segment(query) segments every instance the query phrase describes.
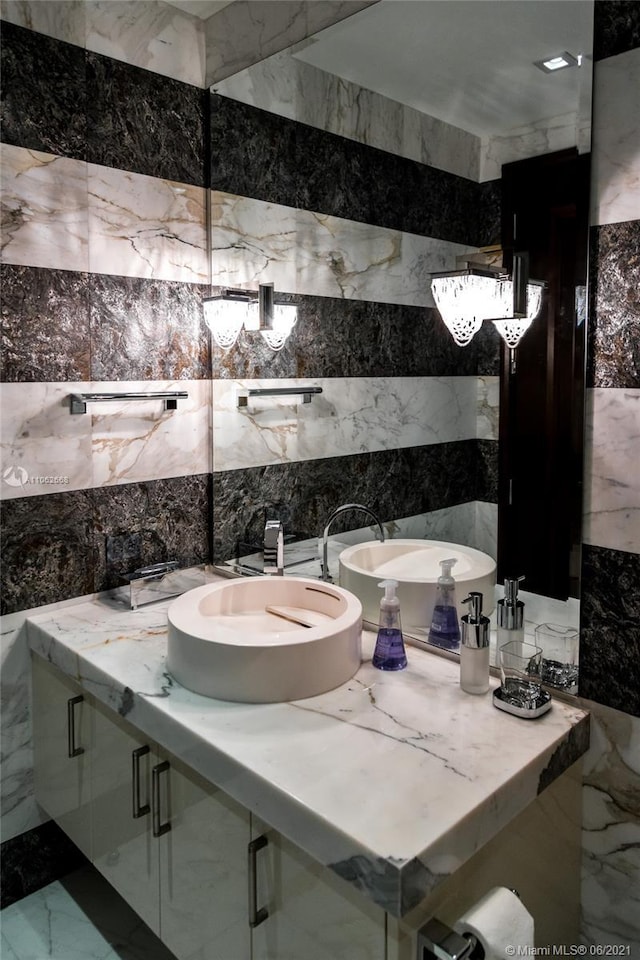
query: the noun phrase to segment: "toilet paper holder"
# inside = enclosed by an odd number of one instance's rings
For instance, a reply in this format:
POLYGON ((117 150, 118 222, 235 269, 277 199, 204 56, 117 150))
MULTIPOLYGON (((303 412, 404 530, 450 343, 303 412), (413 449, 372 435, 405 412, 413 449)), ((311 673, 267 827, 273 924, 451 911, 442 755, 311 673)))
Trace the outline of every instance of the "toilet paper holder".
POLYGON ((476 937, 472 935, 462 936, 436 918, 432 918, 418 931, 417 940, 417 960, 470 960, 477 943, 476 937))
MULTIPOLYGON (((482 945, 472 933, 461 935, 433 916, 417 933, 417 960, 484 960, 485 952, 482 945)), ((518 891, 510 887, 512 893, 520 898, 518 891)))

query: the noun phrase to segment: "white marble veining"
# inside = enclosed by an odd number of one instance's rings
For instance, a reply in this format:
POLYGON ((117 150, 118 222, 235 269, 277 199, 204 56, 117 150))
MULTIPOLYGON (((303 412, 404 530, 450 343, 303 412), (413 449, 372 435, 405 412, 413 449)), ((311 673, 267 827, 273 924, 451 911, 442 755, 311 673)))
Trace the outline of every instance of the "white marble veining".
POLYGON ((0 804, 2 841, 7 840, 37 826, 47 819, 36 803, 34 795, 30 697, 30 666, 23 617, 3 618, 0 636, 0 666, 1 686, 0 709, 0 804))
POLYGON ((591 201, 591 224, 598 225, 640 219, 640 152, 638 148, 638 114, 640 110, 640 47, 600 61, 595 64, 594 103, 593 107, 594 145, 592 158, 591 201))
POLYGON ((336 872, 349 875, 350 865, 359 864, 360 878, 352 881, 366 894, 397 915, 457 868, 537 795, 540 778, 553 756, 556 776, 581 753, 583 712, 558 701, 542 721, 530 725, 493 709, 491 698, 466 696, 459 687, 457 663, 411 648, 408 668, 397 675, 376 671, 369 661, 375 636, 364 634, 365 661, 353 680, 327 694, 307 700, 269 705, 236 704, 199 697, 181 688, 167 673, 166 604, 161 603, 132 612, 102 599, 29 619, 29 644, 34 651, 80 681, 85 689, 247 806, 336 872), (411 817, 397 800, 399 785, 403 794, 412 798, 411 817), (401 891, 404 868, 411 871, 411 891, 401 891), (573 747, 557 752, 573 731, 573 747), (349 804, 342 802, 347 789, 349 804))
POLYGON ((92 272, 180 281, 207 282, 205 190, 199 187, 88 163, 89 268, 92 272))
POLYGON ((5 499, 211 472, 211 386, 210 381, 175 381, 46 383, 2 383, 2 469, 1 496, 5 499), (166 411, 162 400, 91 403, 83 415, 70 415, 68 395, 73 392, 152 392, 161 390, 186 390, 189 398, 178 401, 177 410, 166 411))
POLYGON ((482 138, 480 180, 485 181, 500 178, 502 164, 566 149, 587 140, 589 132, 589 124, 582 124, 578 114, 570 113, 544 119, 493 136, 482 138))
POLYGON ((2 144, 2 185, 3 201, 2 252, 5 263, 179 281, 207 282, 205 190, 198 187, 2 144))
POLYGON ((205 32, 202 20, 160 0, 90 0, 82 5, 86 7, 86 47, 92 51, 200 87, 205 87, 205 32))
POLYGON ((640 553, 640 475, 638 469, 637 451, 640 440, 640 389, 593 388, 587 391, 587 408, 585 458, 585 497, 583 523, 583 541, 597 546, 640 553))
POLYGON ((479 180, 480 139, 465 131, 304 62, 304 49, 310 41, 304 41, 294 48, 274 55, 216 84, 214 92, 288 118, 473 180, 479 180))
POLYGON ((200 19, 159 0, 54 0, 2 0, 1 9, 2 18, 17 25, 135 66, 144 68, 168 77, 201 87, 205 87, 205 50, 204 25, 200 19))
POLYGON ((83 867, 61 880, 52 883, 3 909, 1 951, 3 960, 175 960, 173 954, 158 940, 100 874, 91 867, 83 867))
POLYGON ((312 3, 301 0, 290 0, 286 3, 264 3, 260 0, 236 0, 206 21, 206 82, 208 86, 243 69, 251 64, 263 59, 368 6, 376 0, 316 0, 312 3))
POLYGON ((592 712, 591 745, 585 757, 583 799, 582 917, 583 943, 605 945, 613 944, 631 948, 631 956, 640 955, 640 814, 640 719, 596 703, 586 702, 586 707, 592 712))
POLYGON ((250 398, 246 408, 237 409, 237 392, 252 387, 293 387, 302 382, 294 380, 213 381, 214 470, 218 471, 343 455, 470 439, 476 436, 475 400, 478 387, 476 377, 386 378, 315 378, 306 384, 321 387, 323 392, 306 405, 301 398, 250 398), (389 434, 389 422, 395 426, 389 434))
POLYGON ((434 306, 430 291, 431 273, 456 268, 456 258, 477 248, 276 204, 214 191, 212 195, 212 282, 224 286, 254 286, 260 282, 273 282, 277 291, 393 303, 434 306))
POLYGON ((87 164, 83 161, 53 155, 3 143, 0 150, 1 165, 2 217, 2 255, 4 263, 84 271, 88 270, 87 164))
POLYGON ((86 33, 85 24, 85 8, 88 4, 81 4, 74 0, 56 0, 56 2, 43 2, 43 0, 0 0, 0 14, 2 19, 20 26, 68 43, 84 46, 86 33))
POLYGON ((476 435, 477 439, 494 440, 498 441, 499 429, 500 381, 499 376, 482 376, 477 378, 477 418, 476 435))

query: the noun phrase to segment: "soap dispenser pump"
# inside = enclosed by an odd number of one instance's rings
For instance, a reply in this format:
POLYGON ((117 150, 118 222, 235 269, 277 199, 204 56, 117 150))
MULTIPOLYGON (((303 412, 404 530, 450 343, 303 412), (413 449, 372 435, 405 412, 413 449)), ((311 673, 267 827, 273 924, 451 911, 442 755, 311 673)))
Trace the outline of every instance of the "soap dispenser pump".
POLYGON ((490 666, 490 620, 482 614, 483 594, 473 590, 462 603, 470 603, 470 612, 461 618, 462 634, 460 652, 460 686, 466 692, 472 694, 484 694, 489 690, 490 666))
POLYGON ((518 599, 519 583, 524 579, 524 575, 517 578, 506 578, 504 582, 505 596, 497 601, 497 641, 498 647, 511 640, 524 641, 524 603, 518 599))
POLYGON ((397 580, 388 579, 378 584, 385 592, 380 602, 379 626, 375 648, 372 660, 373 666, 379 669, 389 671, 399 670, 407 667, 407 660, 402 633, 400 613, 400 603, 396 594, 397 580))
POLYGON ((440 561, 441 574, 437 581, 436 590, 436 597, 428 639, 430 643, 444 649, 458 651, 460 643, 460 628, 458 619, 455 592, 455 581, 450 571, 457 561, 454 557, 440 561))

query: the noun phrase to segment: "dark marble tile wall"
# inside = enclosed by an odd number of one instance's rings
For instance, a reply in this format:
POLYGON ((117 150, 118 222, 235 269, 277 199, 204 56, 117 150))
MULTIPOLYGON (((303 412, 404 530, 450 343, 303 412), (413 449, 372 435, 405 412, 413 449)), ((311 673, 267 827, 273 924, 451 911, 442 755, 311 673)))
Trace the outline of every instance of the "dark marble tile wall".
POLYGON ((27 29, 2 22, 2 59, 3 85, 1 134, 4 142, 146 175, 203 186, 205 182, 205 134, 207 91, 39 34, 27 29))
POLYGON ((498 181, 481 184, 387 152, 218 95, 211 95, 211 185, 213 189, 440 239, 482 246, 500 242, 500 194, 498 181))
POLYGON ((88 865, 88 860, 52 820, 38 827, 2 843, 0 865, 0 910, 4 908, 78 868, 88 865))
POLYGON ((204 143, 205 106, 208 96, 207 91, 110 58, 87 52, 87 99, 88 160, 93 163, 199 186, 205 186, 204 143))
POLYGON ((8 613, 107 589, 121 583, 119 575, 141 566, 174 558, 184 567, 210 560, 211 500, 211 476, 206 474, 15 499, 0 503, 0 525, 2 532, 3 578, 2 614, 8 613))
MULTIPOLYGON (((497 460, 497 444, 470 440, 276 465, 213 474, 213 498, 215 506, 214 559, 218 562, 235 557, 237 543, 261 545, 265 519, 277 518, 283 521, 286 535, 299 540, 320 535, 331 512, 342 502, 360 502, 369 505, 383 521, 419 514, 479 499, 495 499, 493 474, 497 460), (478 496, 479 491, 492 496, 478 496)), ((363 527, 362 516, 346 514, 343 530, 363 527)))
POLYGON ((2 74, 2 107, 0 133, 3 142, 45 152, 78 159, 86 159, 87 141, 86 116, 87 97, 85 78, 85 52, 82 48, 50 38, 2 20, 2 40, 0 52, 0 63, 2 74))
POLYGON ((2 283, 0 380, 14 382, 115 380, 207 379, 210 375, 210 339, 202 315, 201 301, 204 289, 202 285, 10 265, 2 265, 2 283))
POLYGON ((595 0, 594 11, 594 59, 599 60, 625 52, 640 47, 640 3, 636 0, 595 0))
POLYGON ((260 337, 242 332, 232 351, 226 352, 212 345, 212 376, 217 379, 238 378, 242 379, 291 377, 402 377, 499 375, 500 339, 493 325, 486 325, 467 348, 457 347, 435 309, 319 296, 279 295, 278 300, 297 304, 298 321, 284 348, 274 355, 260 337))
POLYGON ((595 387, 640 388, 640 332, 639 328, 640 306, 640 220, 592 227, 590 237, 590 312, 588 332, 588 353, 587 386, 595 387))
POLYGON ((583 697, 636 716, 640 716, 640 555, 583 544, 582 569, 580 668, 579 694, 583 697))

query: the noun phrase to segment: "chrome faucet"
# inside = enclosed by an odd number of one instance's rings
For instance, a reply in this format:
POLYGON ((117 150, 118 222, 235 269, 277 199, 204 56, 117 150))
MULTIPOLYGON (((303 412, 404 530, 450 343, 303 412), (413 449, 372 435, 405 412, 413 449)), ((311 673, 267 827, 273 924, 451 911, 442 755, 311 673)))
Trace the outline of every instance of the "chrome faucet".
POLYGON ((329 530, 332 523, 339 515, 345 512, 355 510, 363 512, 369 516, 379 528, 380 538, 383 543, 385 540, 385 535, 381 522, 373 511, 365 505, 354 503, 348 503, 340 506, 331 514, 324 529, 323 536, 323 548, 321 574, 321 579, 326 582, 331 580, 328 564, 328 540, 329 530))
POLYGON ((279 520, 268 520, 265 526, 264 533, 263 556, 263 573, 266 575, 275 575, 282 576, 284 572, 284 535, 282 522, 279 520))

